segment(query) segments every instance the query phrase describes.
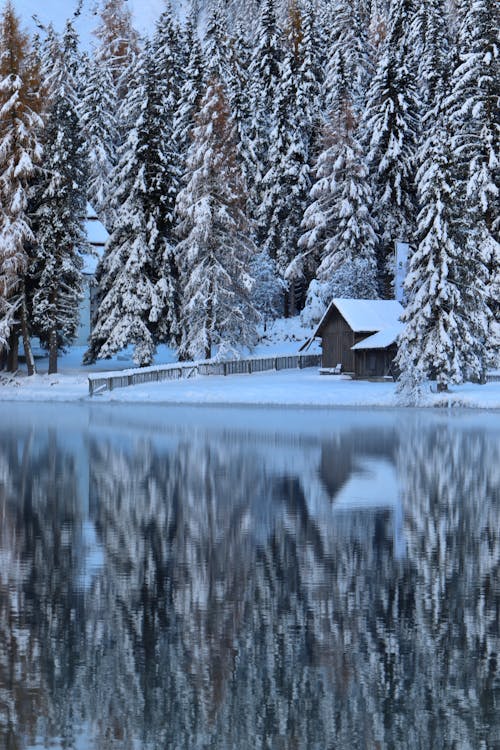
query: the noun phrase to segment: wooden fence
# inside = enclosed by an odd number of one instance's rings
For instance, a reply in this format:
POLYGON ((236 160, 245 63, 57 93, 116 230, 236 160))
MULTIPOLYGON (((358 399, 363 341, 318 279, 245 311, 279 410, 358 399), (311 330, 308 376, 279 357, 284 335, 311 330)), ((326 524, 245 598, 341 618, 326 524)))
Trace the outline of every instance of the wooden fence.
POLYGON ((297 369, 321 366, 321 354, 301 354, 262 358, 253 358, 215 362, 207 361, 195 363, 180 363, 127 370, 119 372, 108 372, 89 376, 89 395, 93 396, 103 392, 135 385, 173 380, 185 379, 195 376, 250 374, 272 370, 297 369))

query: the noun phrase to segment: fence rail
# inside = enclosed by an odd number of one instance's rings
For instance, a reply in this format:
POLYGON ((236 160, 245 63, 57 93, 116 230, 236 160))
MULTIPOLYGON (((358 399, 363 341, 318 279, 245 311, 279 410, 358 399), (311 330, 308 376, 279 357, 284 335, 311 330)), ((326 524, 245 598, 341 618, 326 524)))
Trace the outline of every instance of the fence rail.
POLYGON ((93 396, 100 393, 130 386, 163 381, 184 379, 195 376, 250 374, 272 370, 299 369, 321 366, 321 354, 307 354, 305 355, 287 355, 274 357, 241 359, 218 362, 178 363, 174 364, 134 369, 117 372, 109 372, 89 376, 89 395, 93 396))

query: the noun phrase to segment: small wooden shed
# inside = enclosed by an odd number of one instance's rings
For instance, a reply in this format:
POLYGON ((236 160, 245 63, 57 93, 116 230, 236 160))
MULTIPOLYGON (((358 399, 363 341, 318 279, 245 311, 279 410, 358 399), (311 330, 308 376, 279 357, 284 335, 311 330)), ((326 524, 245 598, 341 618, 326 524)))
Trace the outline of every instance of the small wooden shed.
POLYGON ((321 338, 324 368, 334 368, 340 364, 342 372, 352 373, 356 377, 380 377, 394 375, 394 360, 397 349, 397 339, 403 327, 399 319, 403 311, 402 305, 397 300, 333 299, 311 339, 321 338))

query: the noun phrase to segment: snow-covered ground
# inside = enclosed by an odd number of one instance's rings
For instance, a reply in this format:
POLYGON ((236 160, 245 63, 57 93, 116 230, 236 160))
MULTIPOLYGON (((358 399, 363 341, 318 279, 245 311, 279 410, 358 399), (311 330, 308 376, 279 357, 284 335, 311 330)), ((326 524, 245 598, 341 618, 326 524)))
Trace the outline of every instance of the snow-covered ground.
MULTIPOLYGON (((351 381, 339 376, 322 376, 316 367, 305 370, 272 371, 250 375, 212 376, 134 386, 103 393, 94 397, 93 401, 180 404, 298 406, 317 407, 388 407, 399 406, 395 384, 390 382, 351 381)), ((97 372, 123 370, 133 367, 132 351, 128 350, 109 360, 99 361, 95 366, 83 367, 81 363, 85 348, 74 347, 70 352, 59 359, 59 374, 47 376, 47 360, 38 360, 38 374, 30 378, 22 373, 13 377, 0 373, 0 401, 41 401, 68 402, 88 399, 88 375, 97 372)), ((484 385, 468 384, 453 387, 448 395, 433 393, 430 388, 421 406, 500 409, 500 381, 484 385)), ((252 356, 264 356, 297 353, 299 347, 308 336, 310 331, 301 327, 298 319, 291 321, 278 321, 252 352, 252 356)), ((160 347, 154 364, 166 364, 175 362, 175 353, 166 347, 160 347)))

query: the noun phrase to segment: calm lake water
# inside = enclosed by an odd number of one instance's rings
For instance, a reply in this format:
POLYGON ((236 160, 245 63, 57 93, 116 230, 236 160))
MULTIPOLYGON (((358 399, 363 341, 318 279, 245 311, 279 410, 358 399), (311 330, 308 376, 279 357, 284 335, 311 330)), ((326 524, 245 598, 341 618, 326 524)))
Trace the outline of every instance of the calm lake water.
POLYGON ((182 749, 373 750, 500 749, 500 416, 495 414, 418 411, 338 411, 0 404, 0 749, 67 748, 82 750, 182 749))

